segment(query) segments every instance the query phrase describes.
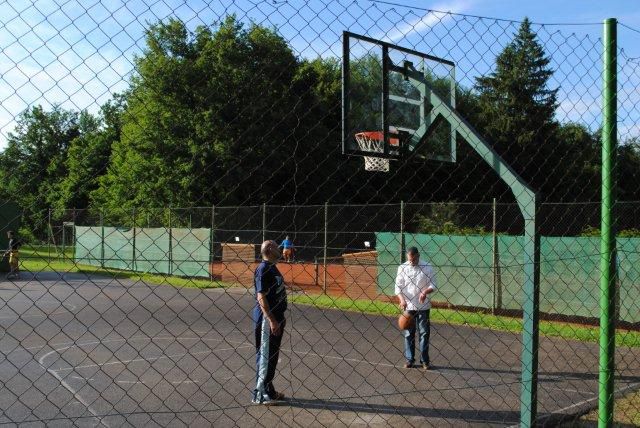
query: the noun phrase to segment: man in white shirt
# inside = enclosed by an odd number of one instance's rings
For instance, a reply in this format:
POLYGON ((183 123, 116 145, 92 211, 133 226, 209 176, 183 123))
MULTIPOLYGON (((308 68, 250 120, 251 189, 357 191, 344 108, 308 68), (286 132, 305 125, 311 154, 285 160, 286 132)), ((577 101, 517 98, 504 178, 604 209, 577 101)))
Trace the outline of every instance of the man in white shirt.
POLYGON ((398 297, 401 310, 409 312, 414 318, 416 322, 412 328, 404 331, 404 352, 406 360, 404 368, 412 368, 415 361, 415 340, 416 326, 419 333, 419 340, 420 362, 424 370, 429 370, 430 361, 428 352, 429 348, 430 324, 429 316, 431 307, 430 294, 436 291, 435 275, 430 264, 420 260, 420 255, 416 247, 410 247, 407 251, 407 261, 398 267, 395 285, 395 293, 398 297))

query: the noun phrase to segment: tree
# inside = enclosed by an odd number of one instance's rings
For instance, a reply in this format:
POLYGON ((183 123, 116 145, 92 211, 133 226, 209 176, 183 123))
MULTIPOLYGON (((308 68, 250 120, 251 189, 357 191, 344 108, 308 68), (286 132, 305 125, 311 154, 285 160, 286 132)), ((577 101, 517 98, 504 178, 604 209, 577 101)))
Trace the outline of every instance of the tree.
POLYGON ((65 160, 71 142, 80 135, 77 113, 65 110, 55 105, 50 112, 45 111, 42 106, 36 106, 20 114, 15 131, 9 134, 7 147, 0 155, 0 191, 3 198, 16 201, 24 211, 23 224, 35 232, 44 233, 50 200, 55 199, 56 185, 66 173, 65 160))
POLYGON ((485 136, 499 152, 525 179, 539 189, 550 169, 558 166, 546 161, 552 156, 555 149, 553 142, 558 125, 554 117, 557 106, 557 89, 549 89, 549 82, 554 70, 550 69, 550 61, 532 29, 530 21, 525 18, 515 37, 496 58, 496 69, 490 75, 478 78, 476 84, 482 113, 479 126, 485 136))
POLYGON ((71 208, 87 208, 89 204, 89 194, 98 187, 99 178, 106 173, 112 146, 115 142, 119 141, 122 127, 121 120, 122 112, 125 106, 125 98, 121 95, 116 95, 102 107, 97 118, 85 111, 80 113, 78 125, 80 135, 71 142, 65 162, 66 174, 56 186, 56 190, 50 201, 55 215, 71 208))
POLYGON ((553 201, 565 201, 569 202, 584 201, 595 201, 600 199, 601 161, 601 143, 600 132, 593 133, 583 125, 575 123, 567 123, 559 126, 556 137, 555 148, 548 160, 550 171, 545 184, 548 195, 552 196, 553 201))
POLYGON ((542 144, 545 137, 549 137, 556 127, 554 116, 557 105, 557 89, 549 89, 549 80, 553 73, 549 66, 550 62, 531 27, 530 21, 525 17, 514 40, 506 46, 496 59, 496 70, 488 76, 478 78, 476 87, 480 94, 480 101, 485 113, 491 113, 486 117, 485 130, 489 132, 496 143, 517 144, 525 147, 531 144, 542 144))
POLYGON ((108 173, 99 179, 99 187, 90 195, 95 204, 108 210, 130 210, 133 206, 142 207, 208 205, 214 203, 244 203, 257 187, 263 190, 256 200, 282 188, 282 177, 288 173, 282 166, 283 152, 288 157, 294 142, 292 135, 306 106, 299 101, 299 92, 304 89, 296 85, 295 77, 300 63, 284 40, 273 30, 253 24, 247 28, 230 15, 217 28, 201 27, 190 33, 182 21, 172 20, 154 25, 147 31, 145 52, 136 61, 137 76, 133 79, 123 116, 122 137, 113 146, 108 173))
POLYGON ((618 190, 617 199, 622 200, 636 201, 640 200, 640 190, 637 184, 640 178, 640 137, 631 137, 618 146, 617 166, 618 172, 618 190))

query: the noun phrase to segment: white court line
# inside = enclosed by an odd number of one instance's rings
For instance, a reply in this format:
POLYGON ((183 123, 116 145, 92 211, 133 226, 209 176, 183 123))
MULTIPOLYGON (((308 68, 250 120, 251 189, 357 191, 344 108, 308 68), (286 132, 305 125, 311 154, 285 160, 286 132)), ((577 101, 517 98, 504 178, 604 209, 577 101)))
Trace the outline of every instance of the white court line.
MULTIPOLYGON (((119 380, 114 381, 117 383, 128 384, 145 384, 149 382, 141 381, 133 381, 119 380)), ((171 384, 183 384, 187 383, 196 384, 201 383, 198 381, 187 380, 183 381, 170 381, 171 384)), ((156 385, 161 382, 155 382, 156 385)))
POLYGON ((242 374, 238 375, 230 376, 220 379, 224 381, 236 378, 245 377, 248 375, 242 374))
POLYGON ((585 395, 598 395, 590 391, 584 390, 582 390, 582 391, 569 388, 554 387, 550 387, 540 386, 540 389, 547 390, 553 390, 565 392, 577 393, 585 395))
POLYGON ((379 363, 362 360, 351 358, 347 358, 335 356, 325 355, 319 354, 309 351, 306 352, 294 351, 291 349, 280 349, 285 352, 289 352, 305 356, 310 355, 316 356, 320 358, 324 358, 331 359, 347 361, 359 363, 364 363, 372 365, 377 365, 387 367, 392 367, 394 368, 398 366, 392 364, 386 363, 379 363))
MULTIPOLYGON (((229 376, 219 379, 222 381, 224 381, 237 378, 245 377, 248 375, 244 374, 240 374, 238 375, 229 376)), ((124 381, 115 381, 118 383, 128 383, 130 384, 141 383, 145 384, 147 382, 141 381, 126 381, 122 380, 124 381)), ((198 381, 178 381, 174 382, 170 382, 175 384, 184 383, 201 383, 198 381)), ((212 374, 215 375, 215 373, 212 374)))
POLYGON ((100 341, 94 341, 77 343, 72 341, 66 342, 62 342, 51 344, 36 345, 20 349, 24 350, 41 349, 48 346, 54 347, 59 346, 63 346, 76 344, 79 347, 87 345, 103 343, 104 342, 131 341, 147 339, 145 340, 193 340, 212 341, 229 342, 227 343, 243 344, 248 341, 237 341, 225 339, 207 338, 200 337, 174 336, 135 336, 130 338, 112 339, 107 339, 100 341))
MULTIPOLYGON (((358 363, 362 363, 371 365, 376 366, 380 366, 393 368, 397 368, 400 366, 388 363, 375 362, 363 360, 352 358, 348 358, 337 356, 325 355, 316 353, 309 351, 304 352, 298 351, 294 351, 290 349, 280 349, 285 352, 290 352, 301 355, 305 356, 309 355, 316 356, 323 359, 325 358, 327 359, 340 360, 358 363)), ((443 371, 456 371, 458 370, 447 369, 446 367, 442 367, 437 370, 430 370, 423 373, 427 374, 431 373, 444 375, 443 371)))
POLYGON ((79 380, 88 381, 94 381, 94 379, 90 378, 85 378, 80 376, 72 375, 71 376, 71 377, 79 380))
POLYGON ((50 351, 38 359, 38 363, 49 373, 57 379, 63 387, 69 391, 77 401, 84 405, 87 410, 98 420, 99 424, 103 425, 108 428, 110 426, 105 422, 103 420, 87 401, 80 396, 78 392, 71 387, 55 370, 51 370, 45 367, 43 363, 47 356, 69 348, 69 347, 65 348, 62 348, 55 350, 50 351))
MULTIPOLYGON (((596 397, 584 400, 579 402, 551 412, 552 414, 556 414, 566 412, 564 411, 570 410, 577 407, 585 405, 598 400, 599 398, 597 395, 596 397)), ((639 383, 631 384, 619 389, 614 391, 614 395, 622 393, 640 386, 640 381, 639 383)), ((518 428, 520 425, 513 425, 507 428, 518 428)))
MULTIPOLYGON (((141 336, 127 339, 110 339, 98 341, 92 341, 79 344, 72 343, 67 346, 56 348, 38 358, 38 362, 41 367, 57 379, 63 387, 69 391, 77 401, 83 405, 98 421, 102 425, 108 428, 110 427, 81 395, 64 380, 56 370, 45 367, 44 360, 49 356, 55 353, 59 353, 73 347, 112 342, 131 340, 138 340, 145 339, 150 340, 154 339, 165 340, 175 340, 181 337, 177 337, 157 338, 145 336, 141 336)), ((182 338, 185 339, 204 340, 201 338, 195 337, 193 338, 182 338)), ((214 341, 222 341, 225 339, 208 339, 214 341)), ((248 347, 253 345, 245 345, 241 347, 248 347)), ((247 343, 245 341, 238 343, 247 343)), ((240 347, 231 349, 239 349, 240 347)))
POLYGON ((134 362, 149 361, 156 361, 161 359, 174 358, 189 355, 196 355, 241 349, 241 348, 252 347, 252 345, 242 345, 242 346, 203 351, 182 353, 170 355, 163 355, 155 357, 143 358, 138 358, 126 360, 119 360, 96 364, 90 364, 77 366, 63 367, 54 370, 58 372, 65 371, 88 368, 122 364, 126 364, 134 362))
POLYGON ((66 309, 47 314, 42 314, 22 315, 18 315, 0 316, 0 319, 14 319, 35 318, 42 317, 46 318, 50 316, 64 314, 73 313, 73 310, 66 309))
MULTIPOLYGON (((77 308, 77 306, 72 304, 68 304, 69 307, 62 303, 58 301, 52 301, 54 300, 39 302, 26 299, 22 299, 18 301, 28 302, 33 304, 37 303, 43 304, 49 304, 53 303, 59 306, 62 306, 63 309, 59 309, 58 311, 48 314, 46 313, 42 314, 20 315, 22 314, 0 316, 0 319, 16 319, 40 317, 46 317, 54 315, 64 314, 69 313, 73 313, 77 308)), ((35 306, 39 311, 45 312, 41 307, 35 306)), ((12 308, 9 308, 13 311, 16 311, 12 308)), ((29 309, 34 306, 32 305, 29 309)))

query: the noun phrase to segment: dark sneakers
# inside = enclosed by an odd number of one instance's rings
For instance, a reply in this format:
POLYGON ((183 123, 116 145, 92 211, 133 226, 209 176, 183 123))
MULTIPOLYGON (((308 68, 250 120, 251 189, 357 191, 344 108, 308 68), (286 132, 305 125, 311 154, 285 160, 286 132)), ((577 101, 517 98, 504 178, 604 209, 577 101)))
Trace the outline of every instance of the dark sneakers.
POLYGON ((261 405, 270 406, 277 405, 281 403, 285 398, 283 393, 276 392, 272 395, 266 394, 260 394, 254 393, 254 397, 252 399, 252 403, 261 405))
MULTIPOLYGON (((425 363, 421 363, 419 367, 424 371, 428 371, 431 370, 431 366, 429 364, 425 363)), ((414 363, 410 362, 406 362, 403 367, 406 369, 409 369, 415 367, 414 363)))

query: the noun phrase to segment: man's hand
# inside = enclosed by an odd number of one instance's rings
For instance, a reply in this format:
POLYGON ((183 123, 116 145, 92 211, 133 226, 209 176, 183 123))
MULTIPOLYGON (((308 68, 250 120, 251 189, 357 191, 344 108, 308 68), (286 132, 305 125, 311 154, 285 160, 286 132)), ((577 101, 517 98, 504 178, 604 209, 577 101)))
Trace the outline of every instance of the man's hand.
POLYGON ((419 303, 422 304, 426 301, 427 295, 433 292, 433 288, 430 287, 420 293, 419 296, 419 303))
POLYGON ((425 292, 421 292, 419 296, 419 303, 422 304, 425 302, 427 295, 425 292))
POLYGON ((269 319, 269 323, 271 331, 272 336, 280 336, 282 333, 282 323, 279 323, 277 320, 273 319, 269 319))
POLYGON ((404 311, 406 310, 407 306, 407 302, 403 299, 401 299, 399 305, 400 309, 404 311))

